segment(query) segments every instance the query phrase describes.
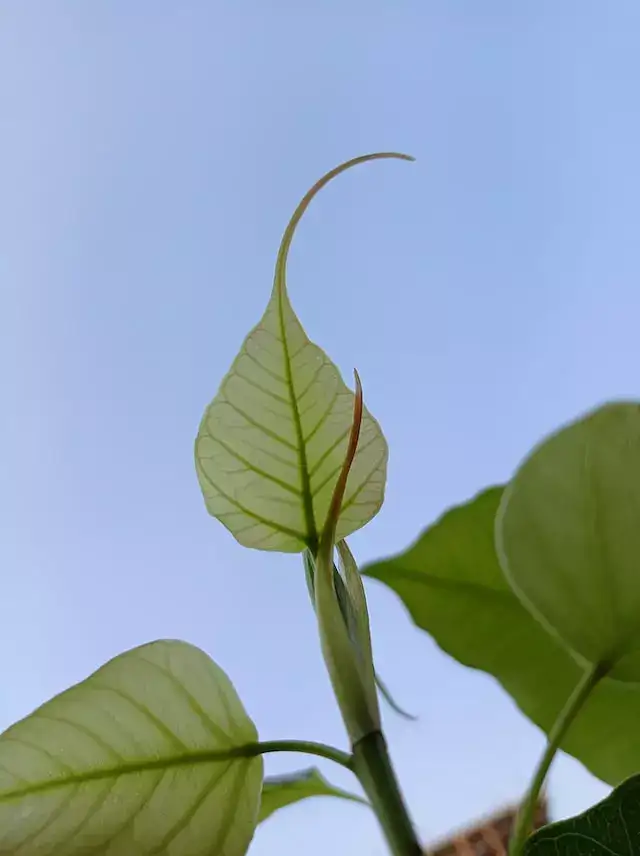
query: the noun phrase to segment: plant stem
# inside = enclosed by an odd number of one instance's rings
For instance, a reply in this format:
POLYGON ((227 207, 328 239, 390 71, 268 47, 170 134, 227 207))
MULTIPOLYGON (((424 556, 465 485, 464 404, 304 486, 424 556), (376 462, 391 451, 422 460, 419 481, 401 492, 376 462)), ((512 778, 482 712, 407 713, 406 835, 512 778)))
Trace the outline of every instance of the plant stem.
POLYGON ((307 741, 287 740, 280 740, 278 741, 267 741, 254 744, 251 748, 255 750, 255 754, 265 754, 275 752, 294 752, 314 755, 320 757, 330 760, 345 767, 350 770, 353 770, 353 760, 352 756, 345 752, 325 744, 307 741))
POLYGON ((586 669, 565 705, 562 709, 549 733, 547 745, 535 771, 528 791, 517 816, 509 848, 509 856, 521 856, 527 839, 531 833, 536 806, 547 774, 562 741, 571 725, 595 687, 610 669, 606 664, 595 664, 586 669))
POLYGON ((422 856, 423 850, 419 842, 411 821, 390 760, 384 736, 381 732, 377 731, 369 734, 353 745, 353 760, 352 767, 369 799, 394 856, 422 856))

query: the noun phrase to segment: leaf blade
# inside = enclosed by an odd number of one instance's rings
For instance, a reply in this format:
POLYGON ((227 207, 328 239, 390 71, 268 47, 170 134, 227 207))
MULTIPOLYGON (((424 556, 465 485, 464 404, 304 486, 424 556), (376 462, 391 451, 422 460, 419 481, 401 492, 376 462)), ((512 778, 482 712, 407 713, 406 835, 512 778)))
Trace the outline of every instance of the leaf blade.
POLYGON ((584 856, 594 853, 605 853, 623 856, 636 856, 640 851, 640 820, 637 807, 640 803, 640 775, 635 775, 623 782, 604 799, 581 814, 544 827, 529 837, 524 850, 525 856, 584 856))
POLYGON ((262 776, 262 758, 252 756, 248 749, 258 737, 227 676, 202 652, 183 642, 163 641, 146 645, 116 657, 81 683, 60 694, 0 736, 0 853, 42 854, 84 854, 89 846, 94 854, 164 854, 182 848, 194 856, 207 854, 215 840, 227 856, 241 856, 247 849, 255 827, 262 776))
MULTIPOLYGON (((451 509, 425 531, 404 553, 367 565, 361 573, 386 584, 401 598, 416 625, 430 634, 441 650, 465 666, 483 671, 496 678, 526 716, 547 733, 579 679, 582 670, 570 654, 533 618, 510 589, 500 569, 493 539, 494 522, 504 487, 496 486, 480 493, 470 501, 451 509)), ((615 785, 640 769, 640 747, 636 738, 640 709, 640 688, 607 679, 598 686, 560 747, 581 761, 595 776, 615 785)))
POLYGON ((547 436, 520 464, 506 491, 495 523, 498 553, 505 577, 523 603, 581 662, 606 665, 612 677, 636 683, 640 680, 640 636, 637 617, 640 610, 640 587, 637 580, 637 558, 640 551, 640 532, 637 521, 640 510, 640 403, 617 400, 598 407, 547 436))
POLYGON ((283 776, 266 777, 264 781, 259 819, 260 823, 272 816, 275 812, 287 806, 306 799, 319 796, 326 796, 335 797, 369 806, 368 802, 363 798, 330 784, 315 766, 283 776))
MULTIPOLYGON (((309 340, 291 305, 286 286, 286 261, 295 230, 308 205, 323 186, 342 172, 366 161, 391 157, 413 160, 406 155, 379 153, 352 159, 326 174, 304 197, 287 226, 278 255, 271 297, 260 322, 249 333, 215 397, 203 415, 195 445, 196 470, 209 514, 219 519, 242 545, 260 549, 299 553, 307 546, 315 553, 348 442, 354 398, 337 369, 322 350, 309 340)), ((379 425, 365 408, 357 453, 350 473, 336 533, 339 540, 362 526, 377 513, 384 499, 388 448, 379 425)))

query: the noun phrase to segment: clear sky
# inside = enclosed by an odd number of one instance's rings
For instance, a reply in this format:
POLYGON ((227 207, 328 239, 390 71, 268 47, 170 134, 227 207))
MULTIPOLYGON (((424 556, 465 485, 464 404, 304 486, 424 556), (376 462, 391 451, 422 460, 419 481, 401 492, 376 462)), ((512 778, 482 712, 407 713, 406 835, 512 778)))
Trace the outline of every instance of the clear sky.
MULTIPOLYGON (((296 737, 346 744, 323 668, 299 558, 245 551, 205 512, 192 463, 193 441, 202 412, 268 298, 280 233, 301 196, 319 176, 344 159, 373 150, 396 149, 416 155, 416 164, 388 161, 363 166, 340 178, 315 202, 299 232, 290 263, 291 299, 309 333, 349 375, 358 366, 369 407, 384 427, 391 449, 387 502, 380 516, 351 542, 361 562, 405 547, 442 509, 507 476, 540 435, 606 398, 638 394, 640 131, 638 112, 640 5, 636 0, 530 0, 352 0, 245 2, 118 0, 0 1, 0 359, 3 391, 1 525, 0 726, 5 726, 122 650, 156 638, 179 637, 205 648, 230 675, 264 739, 296 737)), ((491 678, 459 667, 410 624, 395 595, 374 583, 368 587, 379 670, 403 704, 421 717, 417 725, 386 716, 391 748, 419 829, 426 841, 519 797, 543 740, 491 678)), ((375 822, 366 809, 318 799, 281 813, 259 829, 252 852, 256 856, 385 853, 375 822)), ((562 758, 552 773, 550 791, 556 817, 579 810, 606 792, 576 762, 562 758)), ((284 756, 267 760, 269 773, 306 766, 310 759, 284 756)), ((335 782, 351 785, 347 772, 322 765, 335 782)))

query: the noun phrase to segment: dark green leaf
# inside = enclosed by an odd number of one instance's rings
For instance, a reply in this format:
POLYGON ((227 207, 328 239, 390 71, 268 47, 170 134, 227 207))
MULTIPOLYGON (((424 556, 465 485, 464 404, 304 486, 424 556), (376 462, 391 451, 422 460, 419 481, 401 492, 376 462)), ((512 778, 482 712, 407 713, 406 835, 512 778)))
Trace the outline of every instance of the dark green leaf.
POLYGON ((262 793, 262 801, 259 816, 259 822, 263 821, 281 808, 308 798, 318 796, 333 796, 367 805, 366 800, 331 785, 314 766, 313 767, 287 775, 265 778, 262 793))
MULTIPOLYGON (((547 732, 579 679, 581 671, 571 656, 527 611, 510 589, 500 569, 494 546, 494 523, 503 488, 494 486, 466 504, 452 509, 425 531, 415 544, 403 553, 364 568, 363 574, 383 581, 401 597, 416 624, 429 633, 443 650, 464 665, 482 670, 496 677, 526 715, 547 732)), ((640 742, 637 738, 640 715, 640 687, 605 679, 594 692, 561 747, 580 760, 597 776, 613 785, 640 770, 640 742)))
POLYGON ((602 856, 638 856, 640 852, 640 775, 636 775, 624 782, 605 799, 580 815, 545 827, 534 834, 528 841, 525 848, 525 856, 602 856))

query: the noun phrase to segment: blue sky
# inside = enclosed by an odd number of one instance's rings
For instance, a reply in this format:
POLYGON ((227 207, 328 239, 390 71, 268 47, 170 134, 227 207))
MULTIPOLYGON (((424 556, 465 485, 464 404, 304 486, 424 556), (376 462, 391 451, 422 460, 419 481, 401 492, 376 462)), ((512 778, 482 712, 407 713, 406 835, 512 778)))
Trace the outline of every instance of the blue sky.
MULTIPOLYGON (((300 229, 290 260, 290 296, 307 330, 348 375, 358 366, 370 408, 384 426, 391 448, 387 502, 379 517, 351 542, 361 562, 403 548, 440 510, 507 476, 540 435, 606 398, 638 394, 638 239, 640 123, 637 108, 639 6, 637 2, 466 0, 251 2, 24 0, 0 4, 0 243, 0 349, 4 403, 0 557, 4 608, 0 630, 1 728, 124 649, 156 638, 181 637, 204 648, 229 673, 264 739, 295 737, 346 743, 321 660, 299 559, 243 550, 204 510, 192 463, 193 440, 203 410, 267 300, 280 233, 301 196, 322 173, 351 156, 394 148, 417 156, 416 164, 388 161, 363 166, 341 178, 317 199, 300 229)), ((390 745, 417 824, 426 841, 520 796, 543 738, 491 679, 458 666, 411 626, 396 596, 374 584, 369 592, 378 667, 402 703, 421 716, 417 725, 387 717, 390 745)), ((366 852, 386 852, 372 816, 358 807, 321 799, 280 813, 259 830, 252 851, 256 856, 366 852)), ((563 757, 552 772, 550 791, 556 817, 581 809, 606 792, 576 762, 563 757)), ((269 757, 270 773, 306 766, 308 758, 269 757)), ((351 785, 347 772, 322 765, 335 782, 351 785)))

